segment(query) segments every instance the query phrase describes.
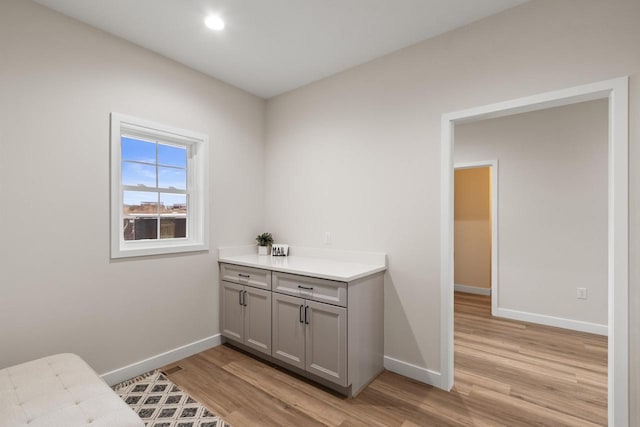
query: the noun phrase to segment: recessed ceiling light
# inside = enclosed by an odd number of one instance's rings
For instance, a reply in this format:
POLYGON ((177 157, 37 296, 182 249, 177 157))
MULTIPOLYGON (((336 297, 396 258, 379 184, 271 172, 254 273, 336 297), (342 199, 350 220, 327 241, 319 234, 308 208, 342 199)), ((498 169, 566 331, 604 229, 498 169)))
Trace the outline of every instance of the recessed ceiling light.
POLYGON ((216 31, 219 31, 224 29, 225 25, 224 21, 218 16, 216 15, 210 15, 212 16, 208 16, 205 20, 205 25, 209 28, 216 31))

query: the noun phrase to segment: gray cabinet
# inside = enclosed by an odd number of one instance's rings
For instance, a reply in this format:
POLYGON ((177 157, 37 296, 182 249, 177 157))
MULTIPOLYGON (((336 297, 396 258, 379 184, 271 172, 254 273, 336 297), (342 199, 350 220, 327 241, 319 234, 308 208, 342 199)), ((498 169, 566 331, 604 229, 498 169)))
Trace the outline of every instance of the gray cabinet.
POLYGON ((222 335, 256 350, 271 355, 271 301, 272 295, 270 291, 249 286, 221 281, 221 327, 222 335))
POLYGON ((347 308, 311 301, 305 301, 305 370, 342 386, 347 386, 347 308))
POLYGON ((348 282, 343 282, 230 264, 221 263, 221 307, 220 311, 222 335, 247 351, 254 352, 261 357, 312 379, 349 396, 354 396, 383 370, 383 273, 377 273, 348 282))
POLYGON ((272 356, 275 358, 342 386, 347 386, 347 312, 345 308, 307 300, 277 293, 273 293, 273 306, 272 315, 273 345, 272 356))
POLYGON ((271 313, 272 295, 271 291, 245 286, 244 306, 245 310, 244 317, 244 344, 255 349, 267 354, 271 354, 272 336, 271 313))
POLYGON ((305 348, 304 299, 275 293, 273 293, 272 304, 272 356, 275 358, 301 369, 305 369, 305 348))
POLYGON ((222 281, 221 284, 221 332, 223 336, 241 342, 244 340, 244 308, 242 304, 242 299, 244 286, 222 281))

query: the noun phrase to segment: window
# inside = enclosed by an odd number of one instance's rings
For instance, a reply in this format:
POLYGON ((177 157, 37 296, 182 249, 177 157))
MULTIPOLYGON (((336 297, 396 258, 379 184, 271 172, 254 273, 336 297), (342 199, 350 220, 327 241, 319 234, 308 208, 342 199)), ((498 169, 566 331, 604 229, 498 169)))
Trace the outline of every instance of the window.
POLYGON ((111 113, 111 258, 117 258, 204 250, 208 249, 207 157, 208 136, 195 132, 179 129, 115 113, 111 113))

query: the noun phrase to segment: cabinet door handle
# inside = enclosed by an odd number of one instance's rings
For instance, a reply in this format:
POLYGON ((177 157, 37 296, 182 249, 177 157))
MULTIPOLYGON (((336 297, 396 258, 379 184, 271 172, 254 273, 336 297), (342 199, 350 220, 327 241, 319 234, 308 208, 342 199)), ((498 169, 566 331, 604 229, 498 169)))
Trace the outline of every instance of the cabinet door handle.
POLYGON ((239 291, 239 305, 243 306, 243 291, 241 291, 243 290, 239 291))
POLYGON ((308 311, 309 306, 305 306, 304 322, 307 326, 309 324, 308 311))
POLYGON ((250 275, 244 274, 239 273, 238 276, 244 278, 248 278, 246 279, 250 278, 250 275))
POLYGON ((307 287, 300 285, 298 285, 299 290, 300 289, 313 291, 314 288, 312 287, 307 287))
POLYGON ((247 292, 245 289, 243 292, 243 306, 247 307, 247 303, 246 300, 247 302, 246 295, 247 297, 247 292))
POLYGON ((304 323, 303 314, 303 309, 304 305, 300 305, 299 308, 299 321, 300 323, 304 323))

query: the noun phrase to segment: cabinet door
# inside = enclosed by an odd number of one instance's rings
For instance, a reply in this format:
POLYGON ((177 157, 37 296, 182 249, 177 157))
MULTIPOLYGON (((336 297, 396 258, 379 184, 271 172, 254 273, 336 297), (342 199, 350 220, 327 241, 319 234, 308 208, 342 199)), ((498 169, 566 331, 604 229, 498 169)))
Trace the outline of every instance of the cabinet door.
POLYGON ((303 317, 304 313, 304 300, 300 298, 274 293, 272 295, 272 356, 299 368, 305 369, 305 326, 303 317))
POLYGON ((306 326, 306 363, 305 367, 307 371, 342 386, 347 386, 347 312, 346 308, 306 300, 305 314, 306 326))
POLYGON ((221 281, 221 310, 220 319, 222 335, 230 339, 241 342, 244 340, 243 325, 244 308, 241 304, 241 295, 244 287, 233 283, 221 281))
POLYGON ((244 344, 255 349, 265 353, 271 355, 271 325, 272 295, 271 291, 254 288, 247 286, 244 289, 245 293, 244 298, 245 309, 244 320, 244 344))

